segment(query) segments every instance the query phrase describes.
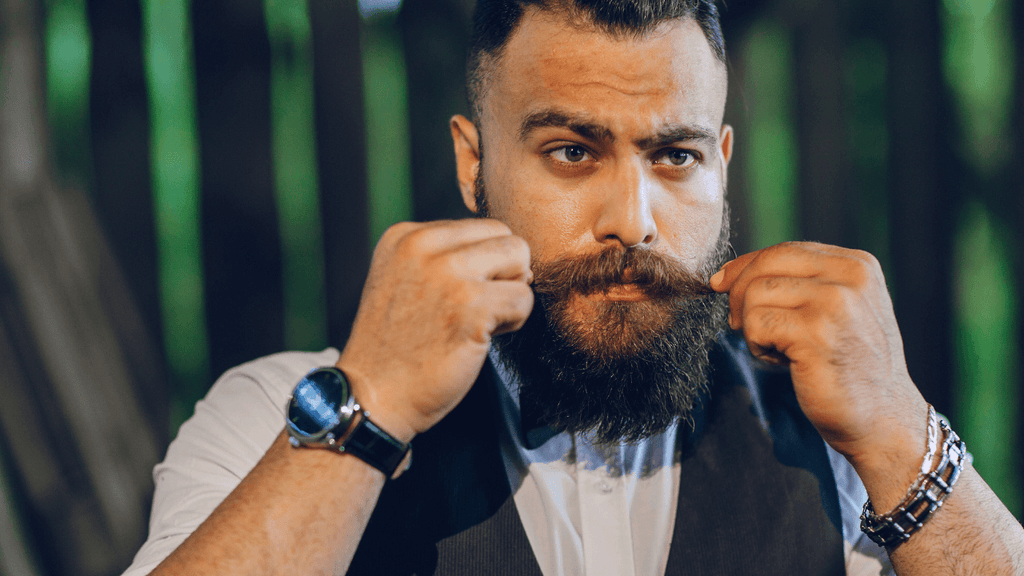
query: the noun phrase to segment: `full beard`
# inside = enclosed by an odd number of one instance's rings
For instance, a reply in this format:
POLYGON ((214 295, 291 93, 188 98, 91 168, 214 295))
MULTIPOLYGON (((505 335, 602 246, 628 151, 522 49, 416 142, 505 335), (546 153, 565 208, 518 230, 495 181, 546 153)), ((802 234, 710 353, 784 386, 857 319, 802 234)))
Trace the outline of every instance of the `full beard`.
MULTIPOLYGON (((536 303, 524 327, 515 332, 496 336, 493 341, 500 363, 517 377, 524 419, 533 419, 556 430, 585 435, 602 444, 639 441, 664 431, 678 419, 691 422, 694 407, 709 384, 709 353, 726 324, 728 296, 715 293, 706 285, 711 275, 723 265, 730 253, 728 212, 726 208, 717 244, 694 272, 681 263, 649 249, 612 247, 599 253, 532 265, 536 303), (610 301, 596 297, 608 289, 627 285, 642 292, 644 298, 634 301, 610 301)), ((486 216, 486 202, 478 203, 486 216)))

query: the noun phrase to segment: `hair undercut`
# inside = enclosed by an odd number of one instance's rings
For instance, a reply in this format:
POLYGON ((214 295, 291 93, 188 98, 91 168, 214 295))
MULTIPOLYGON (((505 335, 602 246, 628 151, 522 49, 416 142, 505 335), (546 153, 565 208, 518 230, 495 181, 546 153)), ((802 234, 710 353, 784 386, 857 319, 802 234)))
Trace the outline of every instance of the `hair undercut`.
POLYGON ((611 35, 619 37, 643 37, 663 22, 678 19, 693 19, 700 27, 709 45, 720 62, 726 63, 725 46, 715 0, 478 0, 474 14, 467 70, 468 93, 474 122, 478 122, 481 104, 493 63, 499 59, 512 34, 520 23, 526 9, 532 7, 554 13, 566 14, 570 22, 593 26, 611 35))

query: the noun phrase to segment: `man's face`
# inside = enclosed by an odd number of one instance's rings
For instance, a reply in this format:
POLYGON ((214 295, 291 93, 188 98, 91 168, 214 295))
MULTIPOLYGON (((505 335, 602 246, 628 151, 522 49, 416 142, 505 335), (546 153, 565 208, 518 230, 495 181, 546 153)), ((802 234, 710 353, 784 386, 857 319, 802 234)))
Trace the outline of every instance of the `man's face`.
POLYGON ((489 211, 529 243, 536 259, 546 261, 570 254, 593 253, 610 244, 646 247, 695 266, 713 247, 721 225, 726 168, 731 146, 731 129, 722 127, 727 81, 724 65, 716 59, 698 25, 692 20, 666 22, 643 39, 616 39, 599 30, 572 27, 563 17, 534 10, 527 13, 505 49, 482 103, 482 142, 487 158, 482 176, 487 186, 489 211))
MULTIPOLYGON (((711 253, 722 229, 726 168, 731 152, 731 128, 722 125, 727 83, 725 68, 715 57, 698 25, 692 20, 667 21, 643 39, 615 38, 600 30, 570 25, 563 15, 528 10, 495 67, 481 106, 481 143, 487 157, 480 176, 486 187, 489 216, 499 219, 527 241, 537 262, 598 252, 611 246, 637 247, 676 259, 694 272, 711 253)), ((583 315, 607 301, 628 301, 641 297, 627 286, 589 295, 572 307, 583 315)), ((475 197, 464 181, 463 194, 473 210, 475 197)), ((460 179, 467 163, 460 156, 460 179)))
MULTIPOLYGON (((487 215, 502 221, 530 244, 540 304, 561 335, 553 336, 542 326, 548 322, 536 314, 522 332, 525 349, 509 339, 494 341, 505 358, 518 356, 519 372, 577 374, 562 386, 553 378, 554 397, 545 397, 543 403, 571 406, 599 396, 592 385, 584 396, 577 395, 579 380, 608 381, 608 405, 624 404, 650 390, 649 374, 660 364, 683 364, 703 354, 716 329, 713 297, 698 301, 684 296, 700 293, 695 280, 678 292, 657 297, 650 285, 633 284, 631 275, 685 280, 685 272, 705 276, 723 257, 727 231, 723 226, 726 167, 731 151, 731 128, 722 126, 726 88, 726 69, 715 57, 698 25, 691 20, 666 22, 644 38, 617 38, 599 30, 571 25, 563 15, 529 10, 495 65, 481 104, 480 135, 468 121, 457 118, 453 124, 463 196, 471 209, 477 209, 478 183, 486 189, 487 215), (571 273, 549 276, 576 278, 584 268, 606 270, 586 289, 556 287, 546 299, 542 279, 567 262, 571 273), (529 365, 538 352, 525 342, 527 332, 537 341, 553 338, 548 349, 562 349, 534 367, 529 365), (661 261, 675 263, 683 274, 659 274, 661 261), (623 380, 635 379, 635 393, 624 394, 623 380), (582 379, 582 366, 602 368, 582 379), (643 364, 644 374, 628 372, 643 364), (599 253, 612 258, 594 260, 599 253), (486 150, 486 163, 478 154, 486 150)), ((609 440, 633 415, 626 413, 607 418, 605 413, 579 425, 584 429, 605 429, 609 440)), ((695 360, 687 397, 675 402, 676 412, 684 411, 700 384, 703 363, 695 360)), ((667 423, 662 420, 642 424, 627 436, 638 437, 667 423)), ((679 369, 665 368, 665 388, 677 387, 679 369)), ((649 413, 656 407, 638 405, 632 412, 649 413)))

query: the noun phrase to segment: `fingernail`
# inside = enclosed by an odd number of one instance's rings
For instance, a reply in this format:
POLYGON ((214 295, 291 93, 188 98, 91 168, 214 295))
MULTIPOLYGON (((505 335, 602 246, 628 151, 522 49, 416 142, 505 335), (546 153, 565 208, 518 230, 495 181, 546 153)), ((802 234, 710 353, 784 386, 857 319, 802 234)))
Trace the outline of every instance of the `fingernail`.
POLYGON ((723 268, 713 275, 709 280, 709 284, 713 287, 717 286, 723 279, 725 272, 723 268))

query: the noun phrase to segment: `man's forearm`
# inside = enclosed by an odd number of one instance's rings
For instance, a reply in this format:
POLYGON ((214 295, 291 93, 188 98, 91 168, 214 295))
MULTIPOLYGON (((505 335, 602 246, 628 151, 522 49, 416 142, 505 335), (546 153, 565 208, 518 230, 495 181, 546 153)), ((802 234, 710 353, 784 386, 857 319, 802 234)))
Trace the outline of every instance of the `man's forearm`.
POLYGON ((283 432, 257 465, 199 528, 151 574, 158 575, 185 574, 191 575, 343 574, 351 560, 385 481, 383 474, 355 457, 326 450, 308 449, 291 449, 283 432))
POLYGON ((898 576, 936 575, 1024 575, 1024 530, 971 465, 966 464, 959 480, 941 508, 929 517, 924 526, 889 554, 892 564, 898 576))

